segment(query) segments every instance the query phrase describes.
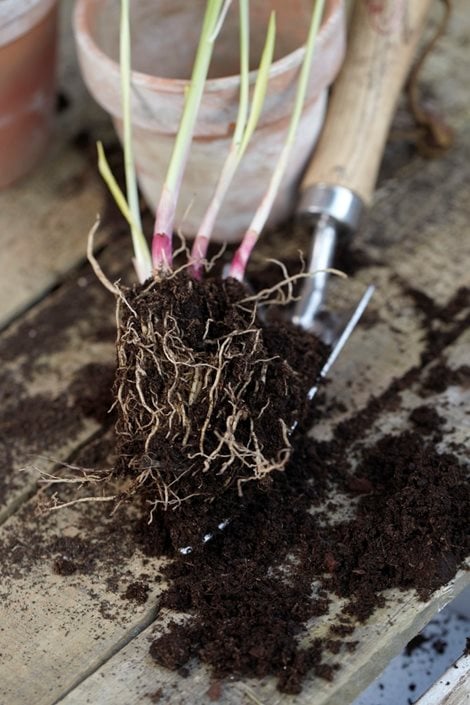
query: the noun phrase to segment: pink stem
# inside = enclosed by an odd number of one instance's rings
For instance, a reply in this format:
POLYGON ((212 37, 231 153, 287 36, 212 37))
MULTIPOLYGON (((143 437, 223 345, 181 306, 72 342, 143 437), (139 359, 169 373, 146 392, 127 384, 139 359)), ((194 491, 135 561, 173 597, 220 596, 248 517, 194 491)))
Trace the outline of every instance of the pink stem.
POLYGON ((175 199, 167 187, 163 187, 161 198, 157 209, 152 244, 152 260, 155 271, 166 271, 171 269, 172 263, 172 236, 176 207, 175 199))
POLYGON ((239 281, 243 281, 245 274, 246 266, 254 246, 256 244, 258 237, 258 232, 253 229, 248 229, 245 234, 241 244, 236 251, 230 266, 228 276, 236 279, 239 281))
POLYGON ((225 161, 213 195, 204 216, 193 244, 191 255, 191 260, 192 264, 191 269, 194 277, 200 279, 202 274, 203 263, 206 257, 210 240, 214 229, 215 223, 225 197, 237 168, 239 161, 236 149, 233 143, 225 161))
POLYGON ((191 253, 191 270, 193 277, 198 280, 202 280, 203 263, 206 258, 209 242, 209 237, 199 232, 194 241, 191 253))
POLYGON ((158 271, 167 271, 171 269, 172 263, 172 246, 171 237, 164 233, 154 233, 152 243, 152 258, 155 270, 158 271))

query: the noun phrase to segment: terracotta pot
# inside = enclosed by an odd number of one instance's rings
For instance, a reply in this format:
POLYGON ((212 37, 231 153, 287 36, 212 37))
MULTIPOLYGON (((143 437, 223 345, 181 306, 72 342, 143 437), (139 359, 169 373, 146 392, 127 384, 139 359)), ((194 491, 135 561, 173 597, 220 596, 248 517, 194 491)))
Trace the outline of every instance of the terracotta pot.
MULTIPOLYGON (((133 103, 132 107, 135 151, 139 182, 145 198, 152 209, 156 206, 183 107, 184 95, 198 39, 205 0, 135 0, 132 4, 133 103)), ((266 102, 259 125, 235 179, 216 226, 215 240, 233 241, 241 237, 263 195, 286 132, 312 6, 311 0, 252 0, 250 4, 251 20, 251 66, 258 66, 270 10, 277 9, 276 59, 271 70, 266 102)), ((230 12, 217 41, 179 202, 178 222, 186 236, 194 235, 211 195, 229 146, 238 106, 238 12, 230 12)), ((298 179, 318 136, 324 118, 327 88, 333 80, 342 62, 345 46, 345 22, 343 0, 327 0, 327 9, 317 42, 307 99, 291 160, 272 214, 271 222, 281 221, 291 209, 298 179)), ((96 100, 111 114, 117 130, 121 135, 121 116, 118 53, 119 17, 118 4, 113 0, 78 0, 73 19, 80 63, 86 84, 96 100)), ((255 81, 256 73, 251 71, 251 84, 255 81)))
POLYGON ((0 188, 10 184, 28 172, 44 152, 51 130, 55 105, 55 74, 57 35, 57 0, 1 0, 0 5, 0 188))

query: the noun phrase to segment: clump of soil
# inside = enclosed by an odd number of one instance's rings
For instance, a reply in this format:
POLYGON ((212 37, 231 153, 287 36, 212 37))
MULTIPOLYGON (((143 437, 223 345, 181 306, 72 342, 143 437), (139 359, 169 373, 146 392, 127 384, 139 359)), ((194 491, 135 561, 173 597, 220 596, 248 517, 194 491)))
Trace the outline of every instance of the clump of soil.
MULTIPOLYGON (((383 591, 391 587, 416 588, 423 599, 451 578, 470 549, 465 517, 470 505, 470 491, 456 457, 438 453, 431 443, 426 444, 418 433, 410 431, 379 440, 373 447, 363 450, 356 469, 337 473, 333 444, 322 446, 306 438, 299 444, 284 475, 275 475, 269 493, 247 493, 243 512, 234 513, 232 522, 205 544, 195 544, 189 557, 180 555, 163 570, 171 583, 159 606, 189 615, 185 623, 176 625, 153 642, 150 653, 159 664, 177 669, 194 655, 210 665, 215 679, 233 674, 260 677, 276 674, 281 691, 297 693, 307 672, 312 670, 321 677, 330 679, 334 671, 322 661, 325 651, 339 652, 338 629, 325 638, 303 646, 299 641, 309 619, 327 613, 333 594, 348 599, 342 614, 343 637, 353 630, 353 624, 366 619, 376 607, 384 603, 383 591), (335 504, 326 500, 328 487, 334 486, 335 501, 342 496, 352 502, 359 497, 355 516, 335 523, 335 504), (313 516, 310 509, 321 502, 325 510, 313 516)), ((214 519, 234 510, 227 496, 210 508, 214 519)), ((200 521, 199 535, 207 528, 207 516, 200 521)), ((164 529, 161 525, 150 529, 159 535, 164 529)))
POLYGON ((125 592, 122 597, 125 599, 134 601, 140 604, 143 604, 147 601, 150 588, 149 585, 141 581, 134 581, 128 585, 125 592))
POLYGON ((184 500, 200 496, 211 499, 235 486, 241 496, 245 482, 255 479, 262 484, 270 484, 272 471, 285 469, 291 453, 292 430, 303 420, 308 408, 307 393, 316 382, 328 350, 318 339, 288 323, 263 321, 261 309, 262 298, 251 295, 238 281, 214 277, 198 282, 182 270, 170 277, 126 290, 118 300, 117 370, 115 387, 117 403, 118 471, 134 478, 131 491, 145 487, 149 501, 166 508, 181 504, 184 500))
MULTIPOLYGON (((280 691, 297 694, 308 671, 328 680, 334 676, 335 664, 324 662, 325 654, 354 650, 353 628, 385 602, 384 591, 392 588, 415 589, 423 600, 452 577, 470 550, 467 521, 470 504, 470 490, 465 472, 457 456, 436 450, 445 420, 429 405, 421 405, 409 414, 413 430, 383 437, 367 448, 367 432, 381 415, 400 408, 401 392, 413 385, 419 391, 428 376, 416 365, 350 419, 340 422, 330 442, 319 442, 300 436, 285 474, 275 474, 270 491, 262 494, 249 486, 238 508, 227 495, 208 507, 207 514, 193 517, 193 536, 200 536, 189 555, 178 555, 164 570, 170 586, 161 599, 161 606, 185 614, 186 620, 154 640, 150 653, 157 662, 175 669, 181 668, 183 653, 189 658, 196 656, 211 667, 213 677, 276 675, 280 691), (324 638, 302 643, 308 621, 327 612, 336 595, 345 599, 345 605, 324 638), (214 531, 211 540, 203 544, 201 535, 221 517, 233 517, 224 531, 214 531), (341 506, 350 506, 352 516, 341 518, 341 506), (173 664, 171 653, 180 655, 173 664)), ((436 326, 422 355, 423 366, 430 357, 446 368, 442 354, 446 346, 462 332, 462 312, 467 300, 459 292, 457 318, 453 300, 439 311, 438 320, 448 328, 444 337, 436 326)), ((145 551, 174 553, 175 547, 186 545, 169 512, 164 521, 157 516, 154 525, 144 529, 140 537, 145 551)), ((188 507, 184 522, 192 522, 188 507)), ((463 384, 462 376, 452 382, 463 384)))

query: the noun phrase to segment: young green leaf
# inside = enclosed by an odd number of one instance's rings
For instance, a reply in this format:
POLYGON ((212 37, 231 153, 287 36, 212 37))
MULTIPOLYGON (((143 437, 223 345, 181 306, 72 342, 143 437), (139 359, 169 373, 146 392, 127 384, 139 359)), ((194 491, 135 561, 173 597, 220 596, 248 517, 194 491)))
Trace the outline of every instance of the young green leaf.
POLYGON ((131 91, 131 59, 130 36, 130 21, 129 0, 121 0, 120 37, 120 71, 122 102, 124 160, 127 198, 132 217, 131 231, 136 265, 139 278, 143 281, 150 277, 152 269, 150 253, 147 243, 143 234, 140 213, 137 182, 135 171, 132 138, 131 91))
POLYGON ((171 267, 172 261, 172 237, 177 201, 193 135, 196 120, 202 97, 214 43, 220 23, 221 11, 224 11, 223 0, 208 0, 204 18, 190 84, 179 129, 175 141, 171 158, 157 210, 152 245, 152 258, 156 273, 168 271, 171 267))
POLYGON ((266 37, 254 90, 252 103, 249 116, 247 118, 249 95, 249 11, 248 0, 240 0, 240 91, 239 106, 236 124, 230 150, 225 161, 212 198, 202 220, 194 242, 191 256, 192 260, 192 271, 195 278, 200 278, 209 243, 214 227, 217 216, 239 165, 259 120, 265 98, 273 56, 276 30, 275 13, 271 13, 266 37))
POLYGON ((249 257, 269 216, 288 162, 300 119, 305 99, 315 43, 324 9, 325 0, 315 0, 312 15, 304 56, 299 77, 293 109, 285 142, 271 178, 268 188, 242 241, 233 258, 228 275, 242 281, 249 257))

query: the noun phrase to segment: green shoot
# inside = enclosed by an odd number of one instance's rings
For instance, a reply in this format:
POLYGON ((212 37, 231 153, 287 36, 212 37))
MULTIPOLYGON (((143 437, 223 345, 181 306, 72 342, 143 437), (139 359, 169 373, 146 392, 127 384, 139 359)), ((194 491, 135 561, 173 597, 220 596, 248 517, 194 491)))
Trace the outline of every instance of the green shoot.
POLYGON ((139 205, 137 184, 134 163, 132 140, 131 103, 130 99, 131 81, 130 28, 129 11, 129 0, 121 0, 120 49, 120 64, 122 103, 124 155, 127 201, 112 173, 106 158, 102 143, 97 142, 99 172, 107 185, 116 203, 130 226, 134 252, 133 263, 140 282, 142 283, 152 275, 152 263, 149 249, 142 228, 139 205))
POLYGON ((238 167, 259 120, 265 98, 273 56, 276 30, 275 19, 275 13, 271 13, 264 47, 253 94, 252 106, 248 117, 249 85, 249 7, 248 0, 239 0, 240 18, 240 93, 238 114, 233 137, 229 153, 225 161, 212 198, 200 225, 192 249, 192 264, 193 274, 199 278, 202 271, 202 267, 218 213, 238 167))
POLYGON ((270 16, 266 38, 260 63, 258 70, 258 74, 255 86, 250 114, 245 129, 242 142, 240 146, 238 159, 241 160, 254 132, 260 117, 267 89, 269 74, 273 59, 275 39, 276 35, 276 25, 275 12, 273 11, 270 16))
POLYGON ((269 216, 288 162, 302 112, 307 89, 314 48, 324 8, 325 0, 315 0, 305 51, 296 93, 294 105, 285 142, 270 181, 268 188, 242 241, 233 258, 228 275, 239 280, 243 280, 247 263, 250 255, 269 216))
POLYGON ((130 226, 131 230, 138 230, 139 226, 135 221, 126 199, 113 174, 107 161, 102 143, 98 140, 97 144, 98 160, 98 169, 117 205, 122 214, 125 218, 130 226))
POLYGON ((181 120, 157 210, 152 245, 152 260, 156 272, 166 271, 171 268, 172 260, 172 237, 177 201, 193 135, 195 124, 201 101, 214 44, 220 24, 221 9, 223 13, 228 3, 223 4, 223 0, 208 0, 191 79, 181 120))
POLYGON ((132 217, 131 231, 135 258, 135 264, 139 278, 143 281, 151 276, 152 267, 150 253, 147 243, 143 234, 140 213, 137 183, 134 162, 132 138, 131 99, 131 60, 130 37, 130 19, 129 0, 121 0, 120 37, 120 68, 122 103, 123 127, 124 159, 127 197, 132 217))

